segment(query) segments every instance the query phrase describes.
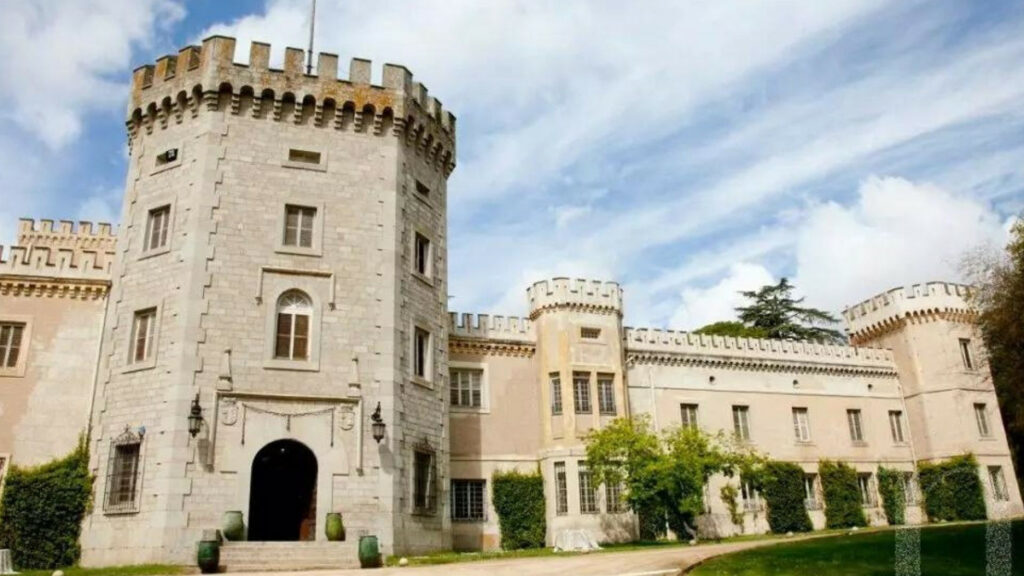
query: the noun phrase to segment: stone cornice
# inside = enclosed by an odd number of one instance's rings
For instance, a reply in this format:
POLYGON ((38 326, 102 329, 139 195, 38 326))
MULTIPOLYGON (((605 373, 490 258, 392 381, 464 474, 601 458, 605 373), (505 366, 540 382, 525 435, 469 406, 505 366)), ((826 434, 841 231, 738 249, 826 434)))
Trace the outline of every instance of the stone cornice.
POLYGON ((80 280, 50 277, 17 276, 3 275, 0 279, 0 296, 12 296, 50 298, 63 298, 89 300, 102 299, 107 295, 110 287, 110 282, 105 280, 80 280))
POLYGON ((973 325, 977 322, 978 314, 973 309, 965 308, 940 310, 936 309, 914 311, 905 313, 901 316, 891 316, 875 323, 861 328, 850 336, 851 344, 858 345, 867 343, 906 326, 941 321, 947 321, 973 325))
POLYGON ((536 343, 510 340, 476 339, 455 337, 449 336, 449 354, 457 353, 464 354, 492 356, 527 357, 532 357, 536 350, 536 343))
POLYGON ((718 356, 705 356, 674 352, 642 351, 634 351, 626 350, 626 367, 643 364, 670 366, 682 366, 763 372, 806 373, 879 377, 890 377, 895 378, 897 374, 894 368, 871 366, 843 365, 842 364, 787 361, 769 358, 761 358, 718 356))

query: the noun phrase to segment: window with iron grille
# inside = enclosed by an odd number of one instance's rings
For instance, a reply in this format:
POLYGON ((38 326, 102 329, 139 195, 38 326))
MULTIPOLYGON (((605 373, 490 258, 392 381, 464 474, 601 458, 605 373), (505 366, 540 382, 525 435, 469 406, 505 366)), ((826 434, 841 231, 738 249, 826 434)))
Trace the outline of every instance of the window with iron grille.
POLYGON ((472 408, 482 408, 482 381, 483 369, 451 368, 450 373, 450 400, 452 406, 472 408))
POLYGON ((680 404, 681 414, 681 423, 683 428, 694 429, 698 428, 698 404, 680 404))
POLYGON ((851 440, 852 442, 857 443, 863 442, 863 434, 861 412, 859 409, 851 409, 847 411, 848 423, 851 440))
POLYGON ((166 205, 149 211, 146 228, 146 238, 144 246, 146 252, 164 248, 167 244, 170 214, 170 206, 166 205))
POLYGON ((313 231, 317 208, 302 206, 286 205, 285 210, 285 227, 283 233, 283 246, 311 248, 313 244, 313 231))
POLYGON ((435 472, 434 453, 416 450, 414 454, 414 474, 413 483, 414 491, 413 495, 414 513, 433 513, 435 509, 435 472))
POLYGON ((589 382, 589 373, 581 372, 573 372, 574 407, 575 413, 590 413, 592 412, 589 382))
POLYGON ((13 368, 17 365, 22 346, 22 340, 25 324, 19 323, 0 323, 0 368, 13 368))
POLYGON ((622 500, 622 489, 621 484, 615 483, 605 483, 606 508, 608 513, 620 513, 625 511, 625 506, 622 500))
POLYGON ((585 514, 599 513, 599 508, 597 502, 597 491, 593 485, 591 473, 587 469, 584 462, 580 462, 578 466, 579 493, 580 501, 580 512, 585 514))
POLYGON ((139 508, 141 475, 140 464, 140 452, 142 440, 142 436, 126 429, 121 435, 112 440, 109 453, 107 477, 104 501, 104 511, 110 513, 136 512, 139 508))
POLYGON ((462 480, 452 479, 451 484, 451 518, 455 521, 485 521, 485 512, 484 499, 486 492, 486 480, 462 480))
POLYGON ((551 407, 553 415, 559 415, 563 413, 562 398, 562 391, 559 373, 551 373, 549 376, 551 387, 551 407))
POLYGON ((129 363, 133 364, 144 362, 152 357, 154 345, 154 340, 156 324, 156 308, 151 308, 135 312, 133 322, 131 342, 131 351, 129 357, 129 363))
POLYGON ((616 414, 616 409, 614 383, 614 376, 610 374, 599 374, 597 378, 599 398, 599 409, 602 414, 616 414))
POLYGON ((597 339, 600 337, 601 329, 599 328, 585 327, 581 327, 580 331, 582 339, 597 339))
POLYGON ((564 462, 554 462, 555 486, 556 508, 556 515, 564 515, 568 513, 568 503, 567 499, 568 495, 566 471, 564 462))

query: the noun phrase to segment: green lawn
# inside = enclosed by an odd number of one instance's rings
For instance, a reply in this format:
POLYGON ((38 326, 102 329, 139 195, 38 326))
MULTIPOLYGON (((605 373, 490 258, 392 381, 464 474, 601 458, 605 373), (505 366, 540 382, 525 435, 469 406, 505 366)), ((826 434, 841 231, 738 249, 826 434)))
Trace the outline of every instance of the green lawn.
MULTIPOLYGON (((895 574, 895 531, 885 531, 828 537, 787 544, 774 545, 733 554, 710 560, 692 572, 692 576, 764 576, 768 575, 809 576, 887 576, 895 574)), ((922 575, 965 576, 984 576, 986 572, 986 526, 982 524, 928 527, 921 530, 921 571, 922 575)), ((1012 548, 1016 557, 1012 567, 1012 574, 1024 576, 1024 521, 1016 521, 1012 527, 1012 548)))
MULTIPOLYGON (((72 567, 62 569, 66 576, 151 576, 160 575, 183 574, 188 571, 188 567, 161 565, 140 565, 131 566, 100 568, 91 568, 72 567)), ((18 573, 23 576, 51 576, 54 570, 26 570, 18 573)))

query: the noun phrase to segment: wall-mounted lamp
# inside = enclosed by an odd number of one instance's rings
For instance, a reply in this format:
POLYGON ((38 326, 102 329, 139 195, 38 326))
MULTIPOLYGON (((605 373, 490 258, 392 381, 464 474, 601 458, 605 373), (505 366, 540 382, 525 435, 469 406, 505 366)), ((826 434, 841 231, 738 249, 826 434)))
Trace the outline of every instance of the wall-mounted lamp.
POLYGON ((385 435, 386 427, 381 415, 381 406, 379 401, 375 410, 371 416, 372 426, 372 435, 375 441, 379 444, 383 439, 385 435))
POLYGON ((204 420, 202 414, 203 411, 199 403, 199 394, 197 393, 191 405, 190 413, 188 417, 188 428, 190 435, 194 438, 200 431, 204 420))

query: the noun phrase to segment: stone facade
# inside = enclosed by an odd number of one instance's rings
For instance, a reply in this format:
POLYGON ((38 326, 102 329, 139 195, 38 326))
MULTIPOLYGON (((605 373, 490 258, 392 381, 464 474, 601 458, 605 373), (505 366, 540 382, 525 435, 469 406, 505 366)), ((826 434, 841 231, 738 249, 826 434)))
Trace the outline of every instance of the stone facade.
MULTIPOLYGON (((19 244, 0 265, 0 324, 23 326, 24 350, 13 367, 0 369, 0 458, 30 465, 66 453, 81 432, 89 432, 96 500, 82 532, 83 564, 191 563, 202 530, 219 527, 225 511, 240 510, 257 536, 261 514, 282 514, 270 501, 305 497, 293 539, 322 541, 324 514, 342 511, 351 541, 363 534, 377 534, 386 553, 410 554, 431 550, 496 548, 501 539, 489 492, 494 471, 540 469, 545 477, 549 542, 565 529, 589 529, 601 541, 632 539, 638 525, 603 486, 585 492, 585 435, 616 417, 648 413, 659 430, 690 422, 708 430, 743 428, 754 448, 805 467, 814 524, 824 525, 814 475, 819 458, 841 459, 872 475, 880 464, 912 472, 916 462, 971 451, 979 456, 992 516, 1024 513, 976 328, 961 287, 938 283, 890 292, 845 311, 855 348, 777 341, 704 337, 678 332, 623 327, 623 293, 618 284, 557 278, 527 288, 528 318, 448 314, 446 179, 455 166, 455 120, 403 67, 384 65, 381 85, 372 85, 369 61, 353 59, 347 81, 337 78, 337 56, 320 54, 316 76, 302 73, 303 51, 288 48, 283 71, 269 68, 269 45, 253 43, 248 64, 234 64, 235 40, 216 36, 134 72, 127 124, 131 153, 117 242, 106 226, 22 222, 19 244), (306 488, 282 495, 269 490, 297 479, 275 471, 287 452, 310 471, 306 488), (1009 502, 997 501, 987 474, 996 465, 1003 471, 1009 502), (377 408, 387 430, 380 442, 373 438, 371 416, 377 408), (859 437, 851 441, 849 411, 857 411, 859 437), (202 424, 192 431, 189 415, 201 409, 202 424), (896 439, 893 413, 905 428, 896 439), (979 407, 989 428, 980 435, 979 407)), ((723 536, 737 531, 717 493, 727 479, 715 478, 700 528, 723 536)), ((745 499, 745 532, 766 530, 763 506, 752 492, 745 499)), ((866 503, 873 523, 885 522, 874 496, 866 503)))

